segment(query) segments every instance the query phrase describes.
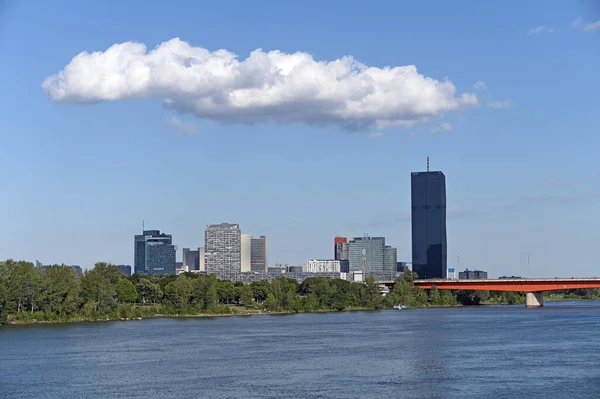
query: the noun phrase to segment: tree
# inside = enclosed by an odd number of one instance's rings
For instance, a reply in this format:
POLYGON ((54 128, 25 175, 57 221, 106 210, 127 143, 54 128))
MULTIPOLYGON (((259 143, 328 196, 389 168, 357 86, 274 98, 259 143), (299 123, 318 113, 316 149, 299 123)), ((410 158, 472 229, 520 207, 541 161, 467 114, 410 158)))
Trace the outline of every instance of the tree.
POLYGON ((189 278, 182 274, 173 281, 167 284, 165 288, 165 292, 170 301, 175 304, 180 310, 187 306, 191 297, 192 293, 192 284, 189 278))
POLYGON ((268 281, 260 280, 262 281, 254 281, 250 284, 251 290, 252 288, 253 296, 254 300, 258 303, 262 303, 266 301, 268 296, 269 292, 271 292, 271 287, 268 281))
POLYGON ((149 279, 145 278, 140 278, 137 285, 136 290, 139 294, 142 299, 142 304, 146 305, 146 302, 150 302, 155 303, 159 301, 163 296, 163 292, 159 285, 155 283, 152 283, 149 279))
POLYGON ((134 285, 130 280, 126 279, 121 279, 116 283, 115 287, 117 298, 119 301, 123 303, 136 301, 138 297, 138 293, 134 285))
POLYGON ((42 279, 40 269, 35 267, 32 263, 20 261, 14 265, 12 272, 8 281, 8 299, 16 303, 17 307, 17 313, 22 311, 29 310, 33 312, 42 300, 42 279))
POLYGON ((236 287, 238 293, 237 295, 239 298, 240 303, 247 307, 252 306, 253 302, 253 293, 252 288, 248 285, 244 284, 244 285, 236 287))
POLYGON ((440 293, 437 287, 438 286, 433 285, 431 289, 429 291, 429 303, 435 306, 438 306, 442 304, 441 297, 440 293))
POLYGON ((365 283, 367 292, 368 306, 375 309, 381 306, 381 298, 382 298, 380 290, 379 285, 376 279, 373 275, 370 275, 366 278, 365 283))
POLYGON ((80 279, 76 272, 71 268, 67 266, 62 265, 60 266, 53 266, 46 268, 43 275, 44 285, 44 306, 45 310, 55 315, 70 316, 76 313, 81 303, 81 292, 80 279))
POLYGON ((219 280, 217 284, 217 292, 220 303, 224 303, 229 304, 235 301, 236 291, 234 284, 230 281, 226 280, 225 281, 219 280))
MULTIPOLYGON (((86 302, 93 302, 95 304, 94 311, 103 314, 108 313, 116 308, 117 302, 115 287, 117 280, 114 276, 111 269, 104 264, 100 263, 94 269, 87 271, 81 279, 81 283, 84 300, 86 302)), ((120 273, 119 279, 122 275, 120 273)))

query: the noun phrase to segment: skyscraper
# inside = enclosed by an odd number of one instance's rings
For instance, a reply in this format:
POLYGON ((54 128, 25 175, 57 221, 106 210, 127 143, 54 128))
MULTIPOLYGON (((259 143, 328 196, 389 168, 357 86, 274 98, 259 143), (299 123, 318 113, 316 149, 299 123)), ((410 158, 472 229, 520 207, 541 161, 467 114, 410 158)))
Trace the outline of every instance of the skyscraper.
POLYGON ((207 274, 215 274, 219 276, 241 272, 241 234, 239 224, 223 223, 208 225, 205 232, 205 266, 207 274))
POLYGON ((160 230, 144 230, 142 235, 135 235, 134 240, 134 267, 135 273, 150 275, 176 275, 176 251, 175 247, 172 243, 172 236, 168 234, 160 233, 160 230))
POLYGON ((241 272, 251 272, 251 234, 241 234, 241 272))
POLYGON ((384 246, 384 267, 385 273, 390 279, 394 279, 397 271, 397 249, 393 247, 389 246, 384 246))
POLYGON ((342 272, 349 272, 349 251, 348 242, 346 237, 334 237, 334 259, 340 261, 340 267, 342 272))
POLYGON ((370 275, 374 275, 378 279, 386 279, 390 278, 389 273, 386 272, 384 259, 385 253, 385 237, 375 237, 365 236, 363 237, 356 237, 348 242, 349 262, 349 272, 359 271, 363 271, 363 262, 365 267, 363 279, 370 275))
POLYGON ((183 248, 182 265, 183 269, 190 272, 195 271, 200 271, 200 258, 199 260, 200 250, 192 250, 188 248, 183 248))
POLYGON ((429 171, 429 159, 427 159, 427 172, 413 172, 411 176, 412 254, 413 270, 422 278, 446 278, 447 272, 447 247, 446 224, 446 192, 445 175, 440 171, 429 171))
POLYGON ((268 269, 268 254, 267 237, 263 235, 258 238, 251 238, 251 272, 266 272, 268 269))

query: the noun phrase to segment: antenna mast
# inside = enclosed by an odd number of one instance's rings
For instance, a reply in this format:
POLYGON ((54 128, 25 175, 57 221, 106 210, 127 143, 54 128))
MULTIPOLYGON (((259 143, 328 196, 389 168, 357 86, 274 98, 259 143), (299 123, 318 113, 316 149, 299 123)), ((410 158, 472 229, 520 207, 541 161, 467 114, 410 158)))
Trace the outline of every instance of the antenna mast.
POLYGON ((142 224, 142 234, 145 229, 145 223, 143 219, 142 224))
POLYGON ((429 157, 427 157, 427 172, 431 171, 430 170, 429 161, 429 157))

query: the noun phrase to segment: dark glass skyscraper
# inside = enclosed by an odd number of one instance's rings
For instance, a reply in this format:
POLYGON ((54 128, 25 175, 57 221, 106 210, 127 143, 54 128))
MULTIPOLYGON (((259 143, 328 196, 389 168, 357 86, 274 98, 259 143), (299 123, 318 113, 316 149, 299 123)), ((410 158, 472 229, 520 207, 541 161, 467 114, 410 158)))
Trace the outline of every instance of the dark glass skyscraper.
POLYGON ((446 194, 445 175, 440 171, 429 171, 425 172, 412 172, 411 177, 412 255, 413 271, 417 273, 420 278, 446 278, 447 272, 447 247, 446 224, 446 194))
POLYGON ((144 230, 142 235, 135 235, 134 240, 134 269, 135 273, 149 275, 176 275, 176 260, 175 247, 172 243, 172 236, 167 234, 162 233, 158 230, 144 230))

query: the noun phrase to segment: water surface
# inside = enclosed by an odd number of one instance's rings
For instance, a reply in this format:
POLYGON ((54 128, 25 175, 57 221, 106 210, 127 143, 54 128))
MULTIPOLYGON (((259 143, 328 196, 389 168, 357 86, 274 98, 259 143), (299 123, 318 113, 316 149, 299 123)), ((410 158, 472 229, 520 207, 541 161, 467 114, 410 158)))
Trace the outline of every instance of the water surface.
POLYGON ((206 398, 497 398, 545 398, 549 397, 598 398, 600 390, 600 302, 549 302, 543 309, 526 309, 522 306, 305 314, 277 316, 226 317, 183 319, 154 319, 126 322, 0 327, 0 398, 179 398, 183 397, 206 398))

